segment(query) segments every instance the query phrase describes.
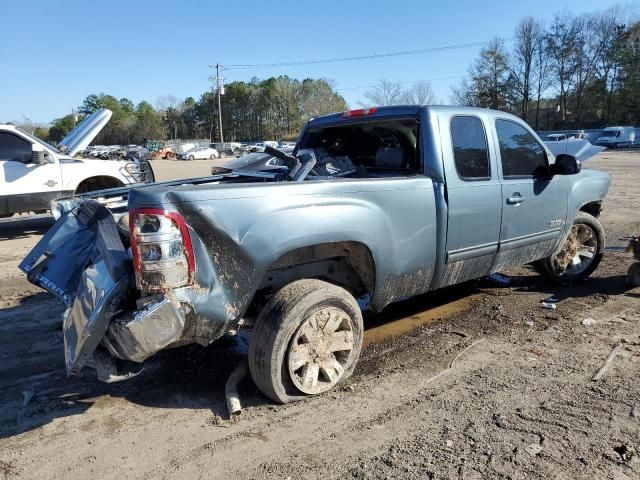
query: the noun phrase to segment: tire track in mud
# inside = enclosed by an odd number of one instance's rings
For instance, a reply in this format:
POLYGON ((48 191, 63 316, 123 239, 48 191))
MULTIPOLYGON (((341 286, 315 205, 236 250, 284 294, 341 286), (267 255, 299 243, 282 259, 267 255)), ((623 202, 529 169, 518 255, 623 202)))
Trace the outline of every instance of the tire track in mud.
MULTIPOLYGON (((203 474, 211 463, 216 464, 216 478, 231 478, 238 467, 236 462, 227 460, 226 452, 233 450, 233 458, 242 458, 242 470, 251 476, 261 477, 263 466, 270 463, 274 455, 295 457, 297 451, 315 451, 315 455, 321 455, 330 458, 339 455, 343 460, 358 453, 396 437, 399 431, 404 431, 403 435, 410 434, 411 430, 402 419, 398 424, 398 416, 409 411, 430 398, 425 392, 438 387, 436 383, 425 383, 449 364, 440 365, 432 364, 410 372, 404 371, 385 376, 384 380, 349 393, 350 385, 346 385, 339 394, 330 394, 328 398, 317 398, 283 407, 284 411, 265 423, 232 433, 214 441, 208 441, 169 460, 145 474, 145 478, 170 478, 174 475, 195 477, 203 474), (377 438, 369 438, 366 443, 360 442, 364 433, 370 436, 373 427, 377 438), (397 394, 397 381, 403 385, 403 393, 397 394), (340 418, 340 422, 334 423, 325 419, 340 418), (345 452, 344 444, 351 445, 349 452, 345 452), (313 414, 309 415, 309 408, 313 408, 313 414), (411 378, 405 379, 408 373, 411 378)), ((463 375, 466 368, 457 368, 454 375, 463 375)), ((360 378, 361 382, 370 382, 371 378, 360 378)), ((236 426, 242 429, 243 418, 236 426)))

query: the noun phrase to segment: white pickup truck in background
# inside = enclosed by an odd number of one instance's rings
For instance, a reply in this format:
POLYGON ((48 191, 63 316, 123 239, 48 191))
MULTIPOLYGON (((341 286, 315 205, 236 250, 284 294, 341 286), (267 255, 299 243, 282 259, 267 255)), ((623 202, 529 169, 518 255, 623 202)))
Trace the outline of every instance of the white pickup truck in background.
POLYGON ((88 116, 69 133, 59 144, 58 148, 52 146, 14 125, 8 124, 0 124, 0 218, 23 212, 41 213, 49 210, 51 200, 79 193, 123 186, 144 181, 153 181, 153 173, 148 163, 125 160, 106 160, 73 158, 77 153, 86 148, 111 118, 112 112, 106 109, 100 109, 88 116))

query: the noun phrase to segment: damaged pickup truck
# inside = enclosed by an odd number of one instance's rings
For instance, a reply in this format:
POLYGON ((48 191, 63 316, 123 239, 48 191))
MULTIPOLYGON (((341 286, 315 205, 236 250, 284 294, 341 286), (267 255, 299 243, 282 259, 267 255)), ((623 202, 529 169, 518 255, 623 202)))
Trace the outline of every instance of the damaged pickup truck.
POLYGON ((162 349, 192 343, 206 345, 246 324, 254 324, 249 350, 249 366, 254 382, 267 397, 282 403, 327 391, 352 373, 360 353, 363 336, 363 309, 378 311, 393 302, 489 274, 505 267, 530 264, 550 280, 573 284, 594 272, 603 254, 606 239, 597 219, 611 180, 605 173, 583 170, 574 156, 554 155, 521 119, 498 111, 460 107, 428 106, 397 106, 348 111, 309 120, 292 155, 270 149, 280 168, 267 171, 222 170, 209 177, 111 189, 56 201, 53 209, 60 218, 20 265, 30 281, 56 295, 68 307, 63 319, 66 366, 71 375, 86 366, 95 368, 100 378, 109 382, 133 376, 147 359, 162 349))

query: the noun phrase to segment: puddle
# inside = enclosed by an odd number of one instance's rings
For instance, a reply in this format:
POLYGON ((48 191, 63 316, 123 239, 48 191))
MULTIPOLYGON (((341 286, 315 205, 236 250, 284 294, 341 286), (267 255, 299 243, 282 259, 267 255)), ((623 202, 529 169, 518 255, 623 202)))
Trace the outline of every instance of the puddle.
POLYGON ((363 342, 363 347, 391 338, 399 336, 415 330, 424 325, 432 323, 439 319, 448 318, 453 316, 468 309, 474 300, 478 299, 481 295, 476 293, 467 295, 459 298, 443 302, 430 302, 432 306, 416 311, 417 305, 398 305, 390 308, 382 313, 371 316, 383 316, 387 318, 395 313, 408 313, 403 310, 415 310, 409 314, 396 319, 382 322, 374 320, 367 323, 367 318, 365 318, 365 332, 363 342), (366 328, 369 323, 370 327, 366 328))

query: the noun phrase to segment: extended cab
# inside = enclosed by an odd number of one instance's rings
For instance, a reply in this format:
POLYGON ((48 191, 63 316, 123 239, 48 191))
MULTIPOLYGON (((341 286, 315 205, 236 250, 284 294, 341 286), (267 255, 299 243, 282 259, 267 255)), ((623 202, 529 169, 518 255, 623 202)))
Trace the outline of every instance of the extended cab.
POLYGON ((20 212, 42 212, 48 210, 52 200, 74 194, 127 185, 146 180, 152 180, 152 173, 148 164, 117 160, 79 159, 73 157, 87 146, 110 119, 112 111, 101 109, 88 116, 79 124, 62 140, 57 148, 41 140, 16 126, 8 124, 0 124, 0 217, 8 216, 20 212))
POLYGON ((64 318, 65 359, 70 374, 87 365, 95 366, 101 379, 111 381, 135 374, 141 363, 161 349, 188 343, 208 344, 244 324, 254 324, 249 353, 250 374, 263 393, 277 402, 287 402, 329 390, 353 371, 361 349, 363 333, 362 309, 378 311, 393 302, 492 273, 506 267, 532 263, 548 279, 564 283, 580 282, 595 270, 604 252, 604 233, 597 219, 611 180, 605 173, 584 170, 572 155, 553 155, 525 122, 509 114, 484 109, 436 106, 399 106, 356 110, 309 120, 292 155, 268 148, 268 153, 283 160, 280 171, 228 171, 208 177, 117 189, 59 201, 62 217, 19 265, 31 281, 58 296, 69 307, 64 318))

